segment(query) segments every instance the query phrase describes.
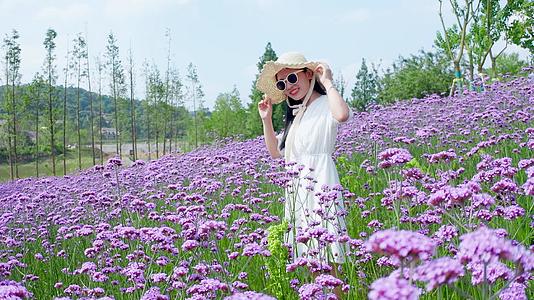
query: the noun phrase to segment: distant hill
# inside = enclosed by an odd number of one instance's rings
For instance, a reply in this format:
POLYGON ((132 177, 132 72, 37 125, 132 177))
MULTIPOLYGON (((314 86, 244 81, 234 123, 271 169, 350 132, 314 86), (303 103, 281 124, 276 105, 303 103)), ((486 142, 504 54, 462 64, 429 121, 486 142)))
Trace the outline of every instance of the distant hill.
MULTIPOLYGON (((80 109, 83 114, 90 111, 90 102, 91 96, 93 101, 93 111, 96 116, 99 111, 100 100, 98 93, 88 91, 80 87, 80 109)), ((69 119, 76 119, 77 97, 78 89, 74 87, 67 87, 67 108, 68 112, 67 117, 69 119)), ((103 114, 108 116, 113 113, 113 99, 107 95, 102 95, 102 106, 103 114)), ((55 107, 59 109, 63 108, 64 90, 63 86, 56 86, 54 91, 55 103, 55 107)), ((4 92, 6 87, 5 85, 0 87, 0 116, 5 113, 4 100, 4 92)), ((40 104, 43 108, 47 107, 48 99, 47 93, 40 96, 40 104)), ((20 95, 27 92, 28 85, 21 85, 17 91, 17 94, 20 95)), ((135 99, 136 111, 141 110, 141 101, 135 99)), ((110 121, 108 117, 104 117, 104 122, 109 123, 110 121)), ((110 124, 103 124, 106 126, 110 124)))

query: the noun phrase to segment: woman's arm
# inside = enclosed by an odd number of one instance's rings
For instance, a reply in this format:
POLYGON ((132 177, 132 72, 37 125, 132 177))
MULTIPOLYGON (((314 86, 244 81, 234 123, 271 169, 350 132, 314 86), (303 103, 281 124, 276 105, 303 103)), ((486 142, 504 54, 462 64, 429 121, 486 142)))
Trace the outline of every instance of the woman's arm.
POLYGON ((276 137, 272 121, 272 104, 270 98, 265 98, 258 103, 258 109, 263 125, 264 138, 267 149, 273 158, 278 158, 282 156, 278 148, 278 141, 276 137))
POLYGON ((350 115, 349 111, 349 107, 335 87, 333 83, 332 76, 332 72, 328 65, 324 64, 320 64, 315 71, 318 75, 320 81, 323 85, 325 87, 328 98, 328 104, 333 117, 339 122, 344 122, 348 120, 350 115))
POLYGON ((268 120, 262 120, 263 124, 264 137, 267 149, 273 158, 279 158, 282 156, 278 148, 278 140, 276 137, 271 118, 268 120))

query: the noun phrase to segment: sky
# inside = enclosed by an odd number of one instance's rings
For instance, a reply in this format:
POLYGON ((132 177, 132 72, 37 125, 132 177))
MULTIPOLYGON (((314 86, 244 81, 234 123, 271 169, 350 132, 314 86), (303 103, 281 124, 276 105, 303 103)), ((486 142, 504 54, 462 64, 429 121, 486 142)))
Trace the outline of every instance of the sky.
MULTIPOLYGON (((144 61, 154 62, 165 72, 169 44, 164 32, 169 28, 171 40, 170 47, 172 64, 176 66, 183 79, 189 63, 195 64, 205 95, 205 103, 211 110, 219 93, 229 92, 236 86, 244 104, 249 103, 252 83, 258 71, 256 66, 269 41, 278 55, 288 51, 302 52, 310 60, 319 60, 328 63, 337 78, 341 73, 347 83, 347 91, 353 88, 355 76, 364 57, 368 63, 379 63, 384 68, 388 67, 399 57, 417 53, 421 48, 430 52, 437 31, 441 29, 438 13, 439 5, 437 0, 323 0, 92 0, 0 0, 0 33, 2 38, 14 28, 19 32, 22 51, 21 73, 23 82, 29 82, 42 67, 45 55, 43 43, 47 29, 52 28, 58 33, 56 50, 58 71, 64 69, 67 47, 78 33, 87 34, 90 60, 93 66, 95 57, 104 54, 108 34, 112 31, 117 40, 122 61, 126 62, 128 54, 131 48, 136 66, 136 98, 142 98, 144 93, 141 66, 144 61)), ((445 7, 445 24, 452 25, 454 20, 449 7, 445 7)), ((528 51, 514 47, 508 47, 512 51, 518 52, 525 58, 528 51)), ((64 82, 61 73, 57 81, 64 82)), ((109 88, 105 87, 103 92, 109 94, 109 88)))

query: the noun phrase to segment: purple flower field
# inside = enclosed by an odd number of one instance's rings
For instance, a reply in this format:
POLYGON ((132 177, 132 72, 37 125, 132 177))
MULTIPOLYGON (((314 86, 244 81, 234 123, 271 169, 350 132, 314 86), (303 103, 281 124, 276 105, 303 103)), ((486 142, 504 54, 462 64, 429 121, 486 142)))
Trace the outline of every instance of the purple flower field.
POLYGON ((336 299, 333 289, 341 287, 348 299, 532 299, 534 203, 534 82, 519 78, 506 83, 497 83, 482 92, 443 98, 437 96, 403 101, 391 106, 374 108, 371 112, 358 114, 340 128, 335 156, 342 185, 315 190, 326 209, 335 201, 345 201, 347 231, 333 235, 318 224, 310 228, 297 228, 297 241, 309 247, 308 257, 295 260, 287 257, 294 245, 276 241, 283 233, 273 234, 282 222, 286 187, 313 182, 305 168, 269 158, 262 138, 241 142, 226 141, 185 154, 172 154, 150 162, 136 161, 132 167, 124 167, 118 158, 72 176, 22 179, 0 185, 0 299, 336 299), (348 260, 332 276, 331 267, 321 259, 321 254, 333 242, 344 244, 348 250, 348 260), (344 199, 335 199, 340 190, 344 199))

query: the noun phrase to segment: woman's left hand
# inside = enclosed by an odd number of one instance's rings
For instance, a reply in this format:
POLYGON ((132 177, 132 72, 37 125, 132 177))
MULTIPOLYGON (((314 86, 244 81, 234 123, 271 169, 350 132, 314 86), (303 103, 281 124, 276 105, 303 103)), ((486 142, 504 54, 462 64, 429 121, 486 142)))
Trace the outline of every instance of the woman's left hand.
POLYGON ((316 67, 314 71, 318 76, 320 81, 323 85, 329 81, 331 82, 333 81, 333 77, 331 68, 325 63, 321 63, 316 67))

